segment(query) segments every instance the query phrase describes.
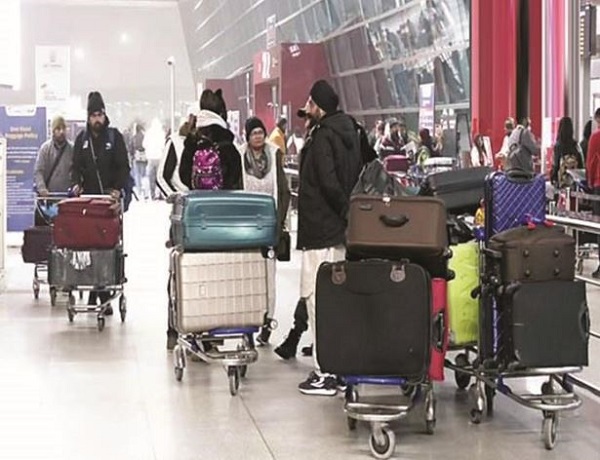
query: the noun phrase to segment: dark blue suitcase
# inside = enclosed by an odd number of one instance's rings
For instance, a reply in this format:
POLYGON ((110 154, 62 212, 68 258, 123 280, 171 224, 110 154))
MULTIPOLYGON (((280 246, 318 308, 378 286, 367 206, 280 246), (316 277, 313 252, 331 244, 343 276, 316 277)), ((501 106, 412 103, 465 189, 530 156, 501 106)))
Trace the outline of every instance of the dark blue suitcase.
POLYGON ((485 218, 486 240, 501 232, 524 224, 528 217, 534 221, 541 222, 545 220, 546 210, 545 177, 541 175, 530 178, 512 177, 500 172, 494 172, 486 178, 484 191, 485 209, 485 218))
POLYGON ((200 251, 221 251, 243 249, 256 249, 275 246, 277 241, 276 227, 277 219, 274 199, 269 195, 236 191, 218 191, 197 190, 176 196, 171 216, 173 243, 187 252, 200 251))

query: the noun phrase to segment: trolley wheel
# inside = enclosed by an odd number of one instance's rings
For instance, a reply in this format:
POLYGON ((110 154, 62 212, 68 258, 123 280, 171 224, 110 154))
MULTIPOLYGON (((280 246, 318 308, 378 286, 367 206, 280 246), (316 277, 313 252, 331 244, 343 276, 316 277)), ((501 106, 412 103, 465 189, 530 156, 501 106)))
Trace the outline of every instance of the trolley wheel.
POLYGON ((178 382, 181 382, 183 378, 184 369, 181 367, 176 367, 178 366, 174 367, 174 371, 175 377, 178 382))
POLYGON ((34 299, 37 300, 39 299, 40 288, 40 284, 38 280, 36 279, 33 280, 32 286, 34 299))
POLYGON ((121 320, 121 322, 125 322, 126 317, 127 313, 127 302, 126 298, 124 294, 123 293, 120 297, 119 302, 119 308, 121 320))
MULTIPOLYGON (((457 371, 455 371, 455 381, 459 389, 464 390, 469 386, 471 380, 471 376, 469 374, 457 371)), ((464 368, 468 367, 470 363, 469 362, 466 354, 462 353, 457 356, 455 360, 455 364, 457 367, 464 368)))
POLYGON ((68 307, 67 311, 69 323, 73 323, 74 319, 74 315, 73 311, 71 311, 68 307))
POLYGON ((558 418, 557 413, 553 412, 544 417, 542 427, 543 439, 546 450, 553 450, 555 446, 557 438, 557 434, 558 418))
POLYGON ((578 275, 582 275, 583 273, 584 267, 583 262, 583 258, 579 258, 577 261, 576 266, 576 272, 578 275))
POLYGON ((472 423, 477 425, 481 423, 483 417, 483 413, 481 410, 477 409, 471 409, 470 414, 470 418, 472 423))
POLYGON ((239 373, 241 378, 245 378, 247 374, 248 368, 248 366, 246 365, 241 365, 239 369, 239 373))
POLYGON ((431 435, 433 435, 435 431, 436 424, 436 420, 427 420, 426 423, 426 428, 425 430, 426 434, 431 435))
POLYGON ((352 431, 356 430, 357 426, 357 420, 353 418, 349 417, 347 417, 347 425, 349 430, 352 431))
POLYGON ((97 323, 98 330, 99 332, 103 331, 103 330, 105 326, 105 318, 103 317, 98 317, 97 321, 98 325, 97 323))
POLYGON ((240 379, 240 373, 239 369, 235 366, 229 366, 228 369, 229 388, 231 396, 235 396, 238 394, 240 379))
POLYGON ((50 289, 50 298, 51 306, 54 307, 56 306, 57 294, 56 288, 52 287, 50 289))
POLYGON ((554 394, 554 389, 551 381, 547 381, 543 383, 541 387, 541 391, 542 395, 550 395, 554 394))
POLYGON ((82 299, 83 301, 84 293, 83 291, 79 291, 79 298, 80 302, 82 299))
POLYGON ((387 459, 391 457, 395 449, 396 440, 395 439, 395 433, 388 427, 383 427, 381 431, 380 440, 373 432, 369 439, 369 444, 371 452, 374 457, 378 459, 387 459))
POLYGON ((490 416, 493 414, 494 408, 494 398, 496 393, 495 389, 486 385, 485 388, 486 401, 487 415, 490 416))

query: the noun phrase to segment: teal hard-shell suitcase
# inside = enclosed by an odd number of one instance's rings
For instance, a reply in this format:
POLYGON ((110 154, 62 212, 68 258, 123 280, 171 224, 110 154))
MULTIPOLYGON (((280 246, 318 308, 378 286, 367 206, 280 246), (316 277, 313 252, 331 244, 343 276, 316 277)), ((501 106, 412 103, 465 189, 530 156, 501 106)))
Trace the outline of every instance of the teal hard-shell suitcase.
POLYGON ((275 246, 277 242, 276 225, 276 210, 274 198, 265 194, 250 193, 241 191, 219 191, 197 190, 175 196, 171 217, 173 243, 187 252, 200 251, 218 251, 240 249, 255 249, 275 246))

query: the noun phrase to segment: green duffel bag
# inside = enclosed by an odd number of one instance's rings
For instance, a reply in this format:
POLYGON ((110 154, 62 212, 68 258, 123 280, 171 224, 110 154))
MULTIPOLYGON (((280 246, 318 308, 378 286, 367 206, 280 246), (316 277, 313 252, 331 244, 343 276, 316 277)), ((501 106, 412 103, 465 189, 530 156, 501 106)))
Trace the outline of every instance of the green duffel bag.
POLYGON ((453 255, 449 262, 449 268, 455 272, 455 278, 448 283, 448 310, 450 325, 450 342, 452 346, 459 346, 476 343, 478 339, 479 326, 478 319, 479 302, 477 298, 473 299, 471 293, 479 284, 479 248, 476 241, 466 242, 452 247, 453 255))

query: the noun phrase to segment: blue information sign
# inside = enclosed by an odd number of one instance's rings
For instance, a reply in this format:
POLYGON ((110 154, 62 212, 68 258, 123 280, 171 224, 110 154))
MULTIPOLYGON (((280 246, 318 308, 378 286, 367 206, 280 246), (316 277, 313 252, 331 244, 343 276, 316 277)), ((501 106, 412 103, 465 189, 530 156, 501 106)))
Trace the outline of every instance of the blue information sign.
POLYGON ((7 195, 7 231, 22 231, 33 225, 35 204, 34 199, 33 184, 34 168, 38 150, 47 139, 46 116, 46 109, 41 107, 21 106, 13 107, 0 107, 0 136, 5 137, 7 141, 6 181, 7 195))

